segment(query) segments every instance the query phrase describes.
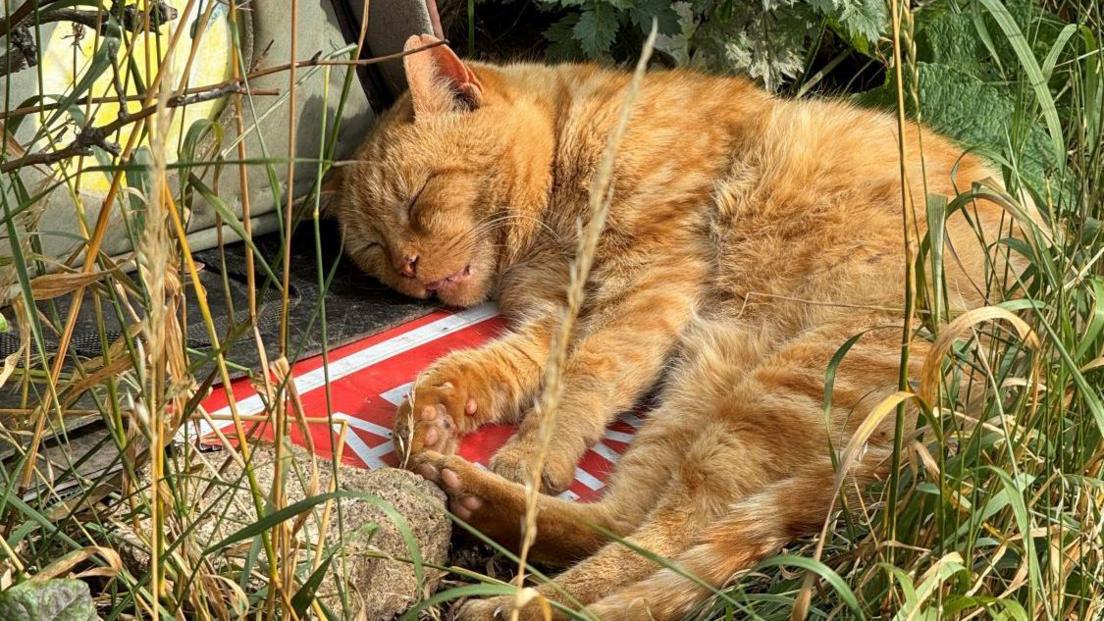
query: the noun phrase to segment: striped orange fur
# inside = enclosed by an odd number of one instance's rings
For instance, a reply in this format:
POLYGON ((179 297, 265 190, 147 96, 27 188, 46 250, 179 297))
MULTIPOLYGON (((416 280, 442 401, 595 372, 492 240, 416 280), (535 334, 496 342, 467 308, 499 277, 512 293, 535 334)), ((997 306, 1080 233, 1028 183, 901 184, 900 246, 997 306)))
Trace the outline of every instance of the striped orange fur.
MULTIPOLYGON (((542 495, 534 557, 569 567, 540 592, 552 599, 580 602, 601 619, 678 619, 708 596, 708 590, 603 537, 587 525, 598 525, 682 565, 716 586, 825 520, 832 498, 832 447, 843 447, 870 409, 897 388, 904 284, 903 201, 897 125, 892 117, 837 101, 777 99, 742 79, 677 70, 647 74, 615 165, 609 223, 600 242, 580 323, 570 348, 556 433, 543 480, 546 492, 562 491, 572 479, 576 462, 615 416, 658 387, 658 405, 619 464, 607 493, 598 503, 574 504, 542 495), (823 413, 825 367, 845 339, 866 331, 838 368, 831 414, 823 413)), ((383 116, 357 153, 357 163, 341 169, 336 205, 349 253, 363 269, 401 292, 462 307, 493 298, 511 323, 512 331, 487 346, 446 356, 421 378, 415 392, 416 411, 400 407, 396 433, 410 439, 411 466, 446 489, 454 512, 507 545, 519 542, 525 480, 541 419, 529 412, 563 302, 579 224, 587 215, 587 191, 628 86, 629 74, 590 65, 464 64, 445 45, 405 58, 411 91, 383 116), (519 431, 495 457, 488 473, 452 454, 458 438, 482 424, 517 420, 519 431)), ((908 193, 923 209, 925 190, 948 196, 994 174, 985 163, 939 135, 909 125, 906 132, 908 193)), ((948 221, 948 294, 957 309, 981 303, 986 255, 967 219, 957 215, 948 221)), ((888 423, 877 430, 852 477, 861 484, 884 476, 894 431, 888 423)), ((508 611, 511 599, 470 601, 458 613, 462 620, 483 620, 508 611)), ((991 241, 997 239, 1002 215, 995 205, 978 203, 969 210, 991 241)), ((927 346, 917 339, 913 359, 920 359, 927 346)), ((427 38, 413 37, 407 46, 425 45, 427 38)), ((521 616, 540 618, 535 604, 521 616)))

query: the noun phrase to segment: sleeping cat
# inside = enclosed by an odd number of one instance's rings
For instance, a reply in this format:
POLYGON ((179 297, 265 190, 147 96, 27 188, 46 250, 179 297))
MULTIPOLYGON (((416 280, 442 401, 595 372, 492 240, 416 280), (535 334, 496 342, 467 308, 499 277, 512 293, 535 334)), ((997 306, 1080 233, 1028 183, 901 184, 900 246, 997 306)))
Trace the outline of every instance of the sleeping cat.
MULTIPOLYGON (((903 199, 896 120, 837 101, 782 100, 740 80, 679 70, 646 75, 615 165, 611 206, 568 357, 556 432, 542 480, 545 492, 565 490, 581 455, 601 438, 607 423, 662 383, 656 407, 621 461, 602 500, 584 505, 541 495, 534 559, 571 566, 539 591, 551 600, 586 609, 600 619, 678 619, 708 597, 709 590, 600 535, 593 524, 668 558, 714 587, 825 521, 834 495, 832 449, 844 446, 868 412, 898 387, 904 282, 903 199), (825 369, 844 341, 863 332, 837 369, 830 415, 823 411, 825 369)), ((412 468, 447 491, 452 512, 506 545, 518 544, 528 469, 541 417, 529 412, 563 305, 580 222, 588 219, 588 189, 632 76, 590 65, 466 64, 444 45, 404 57, 410 90, 377 124, 349 166, 341 168, 336 206, 349 254, 363 269, 404 294, 462 307, 493 299, 512 326, 507 334, 482 348, 449 354, 422 375, 395 423, 412 468), (460 436, 491 422, 519 422, 518 431, 484 471, 454 454, 460 436)), ((922 169, 917 125, 906 127, 907 192, 923 214, 925 191, 948 196, 994 174, 983 162, 938 135, 924 131, 922 169)), ((985 242, 961 213, 947 222, 947 289, 953 309, 984 303, 985 242)), ((891 415, 876 429, 845 487, 852 490, 886 474, 894 430, 891 415)), ((465 621, 509 617, 513 598, 468 601, 457 614, 465 621)), ((1000 235, 1001 212, 995 204, 977 203, 966 211, 990 243, 1000 235)), ((922 360, 928 344, 914 337, 911 361, 922 360)), ((407 41, 407 50, 435 41, 424 35, 407 41)), ((535 603, 522 611, 522 618, 541 618, 535 603)))

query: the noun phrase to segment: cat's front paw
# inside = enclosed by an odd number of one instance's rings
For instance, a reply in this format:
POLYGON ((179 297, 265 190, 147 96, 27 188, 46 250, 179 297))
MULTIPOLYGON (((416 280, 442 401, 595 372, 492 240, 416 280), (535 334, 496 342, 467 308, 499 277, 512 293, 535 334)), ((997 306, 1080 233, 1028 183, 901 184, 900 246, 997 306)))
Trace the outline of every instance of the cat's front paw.
POLYGON ((413 456, 429 450, 448 455, 455 452, 460 437, 478 427, 476 419, 480 412, 480 404, 488 401, 481 388, 481 380, 475 371, 468 365, 456 363, 450 364, 446 362, 438 365, 419 378, 412 392, 398 408, 394 428, 396 446, 405 463, 413 456))
MULTIPOLYGON (((518 433, 495 453, 490 462, 490 469, 504 478, 522 484, 528 483, 531 479, 531 466, 535 461, 540 445, 535 437, 518 433)), ((541 478, 541 491, 548 494, 558 494, 566 490, 574 479, 577 456, 564 454, 551 447, 547 452, 541 478)))

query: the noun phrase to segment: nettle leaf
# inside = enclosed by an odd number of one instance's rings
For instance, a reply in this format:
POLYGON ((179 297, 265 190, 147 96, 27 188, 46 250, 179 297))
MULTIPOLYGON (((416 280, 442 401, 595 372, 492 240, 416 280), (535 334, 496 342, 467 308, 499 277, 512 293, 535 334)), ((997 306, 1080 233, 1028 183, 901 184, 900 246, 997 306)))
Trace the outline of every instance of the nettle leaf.
POLYGON ((41 582, 29 581, 13 586, 0 594, 0 619, 8 620, 25 619, 39 621, 99 621, 87 583, 73 579, 56 579, 41 582))
POLYGON ((794 78, 803 70, 808 37, 818 19, 809 5, 795 4, 785 9, 774 12, 761 11, 742 13, 734 13, 732 19, 723 24, 711 24, 707 21, 702 24, 702 40, 710 41, 723 61, 722 68, 728 71, 745 74, 760 80, 768 90, 774 90, 787 80, 794 78))
POLYGON ((658 35, 676 35, 682 30, 682 26, 676 5, 685 3, 674 3, 667 0, 639 0, 630 7, 628 13, 631 22, 643 32, 649 32, 653 18, 657 21, 658 35))
POLYGON ((595 4, 583 10, 579 17, 578 22, 574 25, 573 32, 584 53, 593 58, 601 56, 607 52, 615 39, 619 25, 616 12, 609 4, 595 4))
POLYGON ((970 15, 959 13, 941 13, 923 24, 916 37, 918 57, 931 63, 951 66, 962 72, 982 78, 996 79, 998 75, 982 40, 979 36, 973 19, 970 15))
POLYGON ((698 26, 697 21, 693 12, 693 8, 689 2, 675 2, 670 4, 677 17, 678 28, 675 32, 668 34, 658 34, 656 41, 656 49, 668 54, 677 64, 685 66, 691 64, 691 41, 698 26))
POLYGON ((889 18, 884 0, 811 0, 809 4, 819 13, 837 23, 851 40, 862 42, 865 46, 871 41, 876 41, 882 33, 886 30, 889 18))
MULTIPOLYGON (((925 125, 954 139, 963 146, 977 151, 989 157, 1007 156, 1013 129, 1011 125, 1016 103, 1006 89, 949 65, 921 62, 919 68, 919 84, 920 116, 925 125)), ((1045 171, 1053 164, 1048 135, 1039 124, 1031 127, 1016 158, 1021 171, 1029 182, 1039 187, 1045 171)), ((855 100, 861 104, 889 108, 896 107, 896 89, 891 79, 885 86, 858 95, 855 100)), ((911 112, 915 114, 909 94, 912 86, 906 85, 906 98, 911 112)))
POLYGON ((547 54, 550 60, 561 61, 575 59, 582 55, 582 51, 574 34, 574 28, 579 20, 578 14, 568 14, 551 25, 543 34, 550 44, 547 50, 547 54))

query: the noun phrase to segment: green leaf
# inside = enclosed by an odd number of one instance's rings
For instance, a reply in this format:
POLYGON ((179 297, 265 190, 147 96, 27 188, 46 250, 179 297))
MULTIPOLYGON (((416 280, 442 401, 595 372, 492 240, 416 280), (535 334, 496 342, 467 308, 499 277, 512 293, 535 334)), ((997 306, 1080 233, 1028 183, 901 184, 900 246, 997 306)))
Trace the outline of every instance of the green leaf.
MULTIPOLYGON (((1008 151, 1016 103, 1006 89, 949 65, 918 62, 920 112, 923 122, 932 129, 953 138, 963 146, 976 150, 992 159, 1008 151)), ((1044 172, 1053 164, 1052 151, 1046 131, 1039 124, 1030 128, 1021 153, 1016 154, 1019 168, 1026 179, 1037 187, 1043 187, 1044 172)), ((882 87, 859 95, 856 99, 860 104, 891 108, 896 105, 895 85, 891 82, 882 87)))
POLYGON ((637 0, 628 10, 628 15, 632 23, 646 34, 650 29, 654 17, 658 25, 658 33, 662 35, 673 35, 680 32, 681 26, 678 14, 673 3, 666 0, 637 0))
POLYGON ((864 619, 865 616, 856 596, 849 586, 838 573, 823 563, 811 558, 787 554, 782 554, 764 560, 756 566, 755 571, 773 567, 798 567, 818 575, 834 589, 836 593, 851 610, 855 619, 864 619))
POLYGON ((1061 123, 1058 116, 1054 100, 1042 71, 1034 54, 1022 32, 1006 6, 999 0, 980 0, 995 19, 1013 48, 1022 68, 1028 79, 1043 113, 1051 140, 1055 162, 1064 167, 1066 155, 1065 143, 1061 123))
MULTIPOLYGON (((88 67, 84 72, 80 80, 66 96, 59 101, 57 109, 51 114, 47 122, 42 125, 43 128, 52 128, 62 114, 66 112, 75 101, 89 91, 101 74, 110 67, 117 56, 119 48, 119 39, 114 36, 103 36, 101 41, 88 67)), ((109 23, 114 23, 114 19, 109 19, 109 23)))
POLYGON ((618 21, 616 13, 611 6, 603 4, 597 4, 583 10, 573 29, 574 34, 585 54, 592 58, 600 57, 608 51, 616 36, 618 29, 618 21))
POLYGON ((28 581, 14 586, 0 594, 0 620, 66 621, 94 621, 99 619, 87 584, 81 580, 69 579, 55 579, 42 582, 28 581))
POLYGON ((1092 358, 1092 347, 1104 329, 1104 279, 1097 277, 1090 277, 1088 288, 1092 291, 1093 303, 1089 321, 1080 337, 1080 341, 1072 358, 1080 364, 1089 361, 1085 358, 1092 358))
POLYGON ((999 68, 994 66, 983 37, 979 36, 977 26, 969 15, 958 13, 941 13, 926 22, 916 36, 918 57, 924 62, 949 66, 963 73, 984 79, 997 79, 999 75, 999 68))
POLYGON ((889 18, 885 3, 881 0, 811 0, 810 4, 814 9, 840 26, 850 39, 865 42, 876 41, 888 25, 889 18))
POLYGON ((268 277, 274 282, 282 282, 277 277, 254 244, 250 236, 246 234, 244 227, 238 217, 215 192, 194 175, 189 175, 188 181, 215 209, 224 221, 255 254, 257 262, 268 277))
POLYGON ((582 51, 574 35, 574 29, 580 18, 577 14, 568 14, 551 25, 543 34, 550 43, 547 52, 549 59, 555 61, 562 61, 576 59, 582 55, 582 51))
POLYGON ((291 600, 293 609, 298 617, 302 618, 306 613, 307 609, 314 600, 316 592, 325 576, 336 550, 332 550, 322 561, 313 573, 309 577, 295 594, 291 600))
POLYGON ((251 539, 283 522, 293 518, 317 505, 330 499, 336 498, 342 495, 336 492, 332 492, 306 498, 274 512, 268 514, 259 520, 242 528, 204 550, 204 554, 213 554, 230 545, 241 541, 251 539))
POLYGON ((1055 41, 1044 60, 1042 67, 1042 71, 1044 79, 1049 81, 1052 76, 1054 68, 1062 52, 1068 43, 1073 34, 1077 33, 1077 26, 1073 24, 1067 24, 1058 35, 1055 41))

